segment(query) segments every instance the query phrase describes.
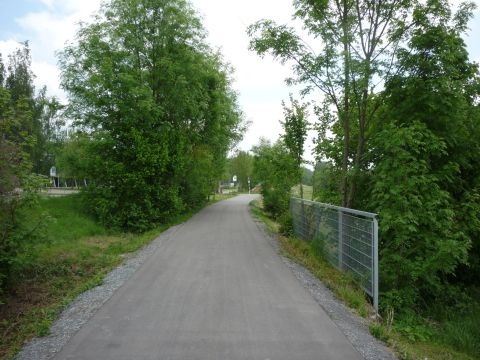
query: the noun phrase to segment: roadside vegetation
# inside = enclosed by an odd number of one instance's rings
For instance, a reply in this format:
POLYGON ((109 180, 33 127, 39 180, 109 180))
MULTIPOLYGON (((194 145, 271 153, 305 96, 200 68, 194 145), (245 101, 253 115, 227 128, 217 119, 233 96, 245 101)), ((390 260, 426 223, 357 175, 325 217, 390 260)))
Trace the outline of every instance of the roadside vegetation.
POLYGON ((61 105, 57 99, 48 97, 46 88, 35 89, 28 41, 5 59, 0 53, 0 355, 9 356, 17 350, 24 340, 34 335, 45 335, 59 310, 78 293, 100 282, 106 272, 121 262, 124 254, 138 249, 167 227, 184 219, 206 204, 217 190, 226 168, 228 153, 242 137, 246 125, 231 83, 233 70, 220 53, 206 43, 206 32, 199 17, 189 2, 181 0, 104 1, 98 15, 89 23, 80 24, 75 38, 59 54, 62 85, 68 96, 68 103, 61 105), (55 199, 40 198, 41 189, 52 183, 50 168, 57 167, 55 178, 70 179, 69 184, 83 187, 81 195, 55 199))
MULTIPOLYGON (((108 0, 91 23, 81 25, 74 40, 59 55, 63 87, 69 96, 67 105, 47 96, 46 88, 34 89, 28 41, 6 59, 0 56, 0 304, 3 354, 11 354, 29 335, 46 333, 51 320, 66 301, 81 291, 100 282, 104 273, 120 262, 123 254, 137 249, 165 228, 205 204, 223 181, 228 183, 237 175, 239 191, 248 191, 248 181, 263 194, 263 209, 287 234, 291 223, 288 207, 293 188, 296 196, 379 214, 380 313, 383 320, 371 325, 371 333, 389 343, 403 358, 459 359, 480 358, 480 80, 479 65, 470 60, 463 38, 476 5, 465 1, 454 9, 447 0, 406 0, 370 1, 362 0, 294 1, 295 16, 311 37, 302 39, 290 25, 263 20, 249 26, 250 48, 261 56, 269 56, 293 68, 288 83, 302 87, 302 101, 291 96, 283 105, 283 136, 274 143, 262 138, 250 152, 238 152, 228 160, 227 154, 242 137, 246 124, 232 85, 232 68, 206 42, 206 33, 200 18, 187 0, 108 0), (49 169, 55 165, 59 175, 85 187, 81 196, 47 200, 39 197, 39 190, 50 182, 49 169), (314 162, 307 165, 303 157, 308 130, 316 132, 314 162)), ((326 281, 339 296, 365 316, 370 311, 353 291, 340 289, 348 280, 325 267, 318 247, 288 237, 282 240, 284 251, 316 273, 328 274, 326 281)))
POLYGON ((175 0, 136 1, 112 0, 103 3, 100 12, 91 23, 80 25, 76 37, 59 55, 63 87, 68 94, 69 103, 60 105, 58 101, 47 97, 45 87, 39 91, 34 87, 29 46, 27 41, 4 62, 0 55, 0 300, 8 295, 10 279, 17 276, 13 269, 23 248, 45 222, 41 221, 31 222, 36 225, 26 229, 20 220, 28 209, 34 207, 39 190, 50 183, 50 167, 57 166, 57 176, 74 179, 71 183, 84 186, 81 206, 96 222, 110 231, 145 232, 171 222, 179 216, 203 205, 218 188, 226 167, 228 151, 242 138, 245 124, 231 85, 232 68, 205 41, 206 33, 198 16, 187 1, 175 0))
POLYGON ((265 224, 267 228, 276 238, 279 243, 282 255, 294 261, 303 266, 319 279, 332 291, 335 296, 368 322, 371 334, 383 341, 392 348, 400 359, 411 360, 419 359, 456 360, 470 360, 477 359, 479 342, 478 338, 479 330, 479 308, 471 309, 471 316, 453 315, 441 322, 433 323, 423 319, 410 319, 397 321, 393 312, 388 313, 383 321, 375 320, 375 311, 363 290, 358 287, 350 276, 337 270, 325 259, 320 247, 314 242, 304 241, 292 235, 287 226, 276 221, 270 214, 266 212, 261 201, 252 201, 250 205, 252 213, 265 224))
MULTIPOLYGON (((125 260, 128 256, 148 243, 169 227, 185 221, 200 208, 195 208, 161 225, 141 234, 131 233, 108 229, 85 212, 82 200, 83 194, 52 198, 39 198, 36 206, 22 211, 20 215, 22 227, 31 226, 33 220, 41 219, 43 224, 17 254, 11 271, 16 275, 8 280, 8 295, 4 297, 0 310, 0 359, 9 359, 20 349, 24 342, 34 336, 48 336, 50 326, 64 307, 79 294, 101 283, 106 274, 125 260)), ((233 195, 217 195, 212 202, 228 198, 233 195)))
MULTIPOLYGON (((480 358, 480 315, 478 311, 480 304, 480 145, 480 75, 478 65, 470 60, 463 38, 475 8, 473 2, 466 2, 455 8, 447 1, 317 1, 300 0, 294 2, 296 20, 301 21, 309 34, 300 36, 290 24, 277 24, 271 20, 261 20, 249 27, 250 48, 261 56, 269 56, 291 66, 293 76, 286 81, 302 86, 303 103, 292 99, 290 108, 284 105, 284 135, 275 143, 262 139, 254 149, 253 177, 260 183, 265 211, 286 230, 291 223, 288 206, 291 195, 379 214, 380 321, 371 325, 371 333, 388 342, 403 358, 434 359, 480 358), (313 173, 309 181, 313 192, 306 194, 302 174, 305 129, 316 132, 313 173)), ((321 257, 314 245, 294 245, 284 242, 284 248, 297 256, 306 253, 321 257)), ((311 265, 302 255, 298 261, 311 265)))

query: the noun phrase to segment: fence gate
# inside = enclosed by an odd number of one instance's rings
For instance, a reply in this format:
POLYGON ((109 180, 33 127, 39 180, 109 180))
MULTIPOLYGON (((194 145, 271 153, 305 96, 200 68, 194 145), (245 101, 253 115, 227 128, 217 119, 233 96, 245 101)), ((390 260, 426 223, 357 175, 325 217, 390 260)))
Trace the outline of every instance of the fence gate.
POLYGON ((326 259, 339 270, 351 273, 354 279, 373 300, 373 305, 378 314, 378 222, 375 214, 296 198, 290 198, 290 209, 293 221, 294 234, 302 239, 309 241, 317 241, 326 259))

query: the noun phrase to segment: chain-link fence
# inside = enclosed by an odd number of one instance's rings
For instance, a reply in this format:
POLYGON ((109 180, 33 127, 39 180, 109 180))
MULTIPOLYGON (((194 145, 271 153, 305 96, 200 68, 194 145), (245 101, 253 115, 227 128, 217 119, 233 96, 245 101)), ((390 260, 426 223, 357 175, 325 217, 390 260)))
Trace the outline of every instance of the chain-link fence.
POLYGON ((376 214, 295 198, 290 199, 290 209, 292 216, 295 235, 305 240, 313 241, 323 256, 333 265, 339 269, 351 273, 355 281, 372 297, 375 310, 378 311, 378 225, 376 214))

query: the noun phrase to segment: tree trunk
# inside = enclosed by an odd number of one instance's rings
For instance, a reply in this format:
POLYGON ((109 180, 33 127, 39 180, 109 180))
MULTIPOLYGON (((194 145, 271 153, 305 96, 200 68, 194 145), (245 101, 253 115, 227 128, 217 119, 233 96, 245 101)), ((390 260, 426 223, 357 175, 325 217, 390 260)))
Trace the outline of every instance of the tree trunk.
MULTIPOLYGON (((365 142, 365 133, 367 112, 368 102, 368 88, 370 68, 369 63, 367 64, 367 78, 365 81, 365 86, 362 92, 362 103, 360 109, 359 120, 359 129, 357 147, 353 167, 354 171, 352 176, 350 189, 347 203, 347 207, 351 208, 354 206, 354 202, 358 185, 359 176, 361 171, 364 152, 365 142)), ((370 61, 367 57, 368 62, 370 61)))
POLYGON ((343 117, 344 143, 343 148, 342 171, 343 178, 342 191, 342 206, 347 206, 348 190, 348 166, 350 134, 350 110, 349 106, 350 84, 350 61, 349 50, 348 27, 348 10, 347 1, 344 0, 343 5, 342 27, 343 31, 344 61, 344 102, 343 117))

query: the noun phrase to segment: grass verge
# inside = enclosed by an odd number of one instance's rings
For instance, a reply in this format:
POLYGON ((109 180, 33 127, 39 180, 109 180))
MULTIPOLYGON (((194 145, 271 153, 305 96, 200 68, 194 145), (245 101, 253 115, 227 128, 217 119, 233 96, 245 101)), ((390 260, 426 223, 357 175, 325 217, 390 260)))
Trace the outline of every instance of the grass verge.
MULTIPOLYGON (((81 199, 78 195, 41 199, 38 207, 24 214, 25 227, 37 229, 42 234, 29 241, 22 252, 18 254, 14 268, 15 278, 10 282, 8 298, 0 306, 0 359, 10 359, 19 351, 25 342, 35 336, 44 336, 49 334, 50 326, 63 308, 81 293, 102 283, 104 276, 123 261, 126 254, 136 251, 151 241, 167 228, 185 221, 200 209, 195 210, 178 217, 169 223, 142 234, 133 234, 114 232, 100 225, 81 211, 81 199), (35 223, 44 223, 40 229, 35 223)), ((232 195, 217 195, 210 203, 232 197, 232 195)))
POLYGON ((421 319, 394 319, 394 312, 389 312, 384 320, 372 320, 373 309, 363 292, 352 281, 347 275, 338 271, 325 260, 314 243, 304 241, 294 237, 283 236, 280 232, 280 224, 272 219, 263 210, 260 201, 251 201, 251 210, 253 215, 263 222, 271 233, 275 234, 279 242, 282 254, 306 268, 326 285, 336 296, 369 322, 369 329, 371 334, 387 344, 397 355, 400 359, 409 360, 472 360, 480 358, 475 354, 480 354, 480 307, 472 307, 466 315, 450 314, 449 319, 439 324, 433 324, 421 319))

